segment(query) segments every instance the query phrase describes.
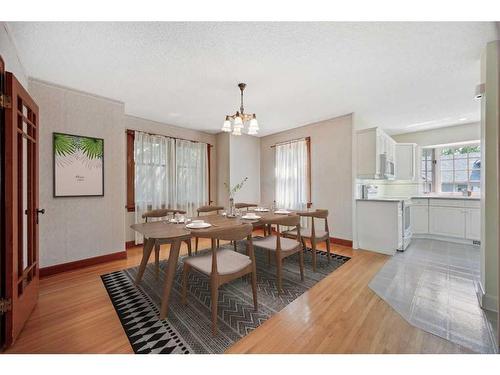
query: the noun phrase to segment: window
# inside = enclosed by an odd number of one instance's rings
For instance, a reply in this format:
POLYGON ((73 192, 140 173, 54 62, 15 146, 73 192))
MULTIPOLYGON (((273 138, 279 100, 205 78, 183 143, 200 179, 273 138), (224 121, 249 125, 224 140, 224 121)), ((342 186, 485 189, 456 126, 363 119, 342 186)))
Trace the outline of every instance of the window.
MULTIPOLYGON (((175 192, 169 192, 171 205, 187 204, 187 200, 191 202, 191 206, 196 205, 201 199, 205 205, 207 201, 211 203, 210 198, 211 194, 209 180, 210 182, 210 151, 211 145, 199 142, 195 142, 138 132, 137 133, 143 135, 143 152, 151 152, 151 155, 161 155, 161 159, 167 159, 167 154, 172 161, 171 167, 167 168, 166 164, 163 161, 155 166, 152 160, 142 161, 139 170, 144 172, 148 169, 156 169, 158 173, 154 175, 165 175, 169 182, 162 182, 157 178, 160 184, 167 183, 175 192), (185 179, 194 179, 198 179, 195 185, 198 190, 188 189, 183 189, 182 186, 188 186, 185 179), (180 164, 175 164, 177 161, 185 167, 189 163, 189 168, 194 174, 188 173, 180 164), (178 197, 179 201, 173 198, 177 191, 181 192, 178 197), (194 198, 190 199, 191 192, 195 194, 194 198), (172 175, 168 178, 166 171, 172 175), (205 182, 199 183, 202 177, 205 182), (162 144, 168 142, 168 147, 162 144), (170 146, 172 141, 175 146, 170 146), (152 165, 146 167, 147 163, 152 165)), ((126 209, 130 212, 136 212, 136 188, 135 184, 136 168, 136 161, 134 155, 134 146, 136 138, 136 132, 132 130, 126 130, 127 157, 127 169, 126 184, 127 182, 126 209)), ((145 178, 139 178, 140 181, 145 178)), ((158 196, 155 192, 153 195, 158 196)))
POLYGON ((433 191, 433 173, 434 149, 422 149, 421 172, 421 177, 423 185, 423 189, 424 193, 429 193, 433 191))
POLYGON ((480 192, 480 176, 481 160, 480 145, 471 145, 459 147, 448 147, 440 149, 439 155, 440 163, 440 192, 461 192, 469 189, 476 193, 480 192))
POLYGON ((296 140, 275 145, 275 155, 276 159, 275 168, 275 198, 276 204, 279 208, 296 209, 304 209, 311 206, 311 182, 310 159, 310 137, 302 139, 296 140))
POLYGON ((474 193, 480 193, 480 187, 481 153, 480 146, 477 142, 469 145, 452 146, 433 148, 426 148, 422 150, 421 169, 421 180, 423 184, 423 191, 426 193, 432 192, 445 193, 459 193, 470 189, 474 193))

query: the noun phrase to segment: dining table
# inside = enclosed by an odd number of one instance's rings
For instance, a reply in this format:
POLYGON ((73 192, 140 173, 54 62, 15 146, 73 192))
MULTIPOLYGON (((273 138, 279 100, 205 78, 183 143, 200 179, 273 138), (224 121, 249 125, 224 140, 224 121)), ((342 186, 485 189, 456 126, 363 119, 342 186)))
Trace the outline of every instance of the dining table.
MULTIPOLYGON (((160 319, 164 319, 167 317, 169 308, 169 300, 178 263, 180 248, 183 241, 196 237, 196 232, 200 229, 188 229, 184 223, 172 223, 171 220, 164 220, 151 222, 134 224, 129 227, 141 234, 144 238, 143 253, 138 272, 135 279, 135 286, 140 284, 152 251, 157 243, 159 244, 167 242, 171 244, 163 286, 162 297, 160 311, 160 319)), ((268 219, 274 216, 278 217, 284 215, 275 213, 271 210, 266 212, 251 210, 247 210, 241 214, 254 213, 261 218, 253 219, 245 219, 240 216, 230 217, 226 215, 214 214, 191 218, 194 220, 202 220, 207 223, 211 224, 211 228, 229 227, 246 223, 250 223, 255 227, 262 226, 262 219, 268 219)), ((290 211, 288 214, 296 214, 290 211)), ((208 230, 204 228, 203 231, 208 230)))

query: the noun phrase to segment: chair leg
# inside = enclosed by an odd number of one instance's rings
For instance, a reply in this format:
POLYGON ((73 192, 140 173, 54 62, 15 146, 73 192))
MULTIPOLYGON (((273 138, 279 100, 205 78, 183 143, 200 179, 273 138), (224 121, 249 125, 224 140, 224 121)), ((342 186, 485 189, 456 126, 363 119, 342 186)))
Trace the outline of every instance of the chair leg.
POLYGON ((277 278, 277 283, 278 295, 280 295, 282 291, 282 259, 279 258, 277 254, 276 256, 276 260, 277 278))
POLYGON ((218 285, 213 281, 211 281, 211 304, 212 326, 212 332, 214 336, 217 334, 217 319, 218 297, 218 285))
POLYGON ((192 254, 192 248, 191 239, 187 240, 185 242, 187 245, 188 252, 188 256, 191 256, 192 254))
POLYGON ((304 281, 304 249, 301 249, 299 252, 299 263, 300 273, 301 281, 304 281))
POLYGON ((328 253, 327 257, 329 263, 330 262, 331 254, 331 249, 330 238, 328 237, 326 241, 327 253, 328 253))
POLYGON ((253 264, 253 269, 251 275, 251 280, 253 297, 254 307, 255 311, 258 311, 257 292, 257 283, 256 279, 257 277, 256 273, 255 264, 253 264))
POLYGON ((316 272, 316 254, 317 256, 316 249, 316 243, 314 239, 313 238, 311 239, 312 255, 313 271, 316 272))
POLYGON ((197 236, 195 239, 195 254, 197 254, 198 250, 198 242, 199 240, 197 236))
POLYGON ((155 278, 158 279, 159 277, 159 262, 160 250, 160 246, 159 244, 155 244, 155 278))
POLYGON ((187 303, 187 296, 188 280, 189 276, 190 268, 189 264, 185 263, 184 262, 182 277, 182 300, 181 300, 184 305, 187 303))
POLYGON ((217 248, 221 247, 220 246, 220 242, 219 239, 216 240, 217 244, 217 248))
POLYGON ((234 251, 237 252, 237 245, 236 241, 232 241, 233 243, 234 251))

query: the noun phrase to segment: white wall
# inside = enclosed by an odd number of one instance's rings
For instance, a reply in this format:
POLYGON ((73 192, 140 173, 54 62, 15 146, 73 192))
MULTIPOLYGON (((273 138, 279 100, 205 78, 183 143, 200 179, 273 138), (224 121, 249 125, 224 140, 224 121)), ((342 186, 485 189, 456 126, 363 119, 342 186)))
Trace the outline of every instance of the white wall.
POLYGON ((39 135, 40 155, 40 207, 45 208, 47 212, 40 219, 40 266, 44 267, 113 253, 124 250, 124 219, 123 210, 125 199, 123 185, 125 181, 125 167, 123 161, 125 150, 125 139, 123 135, 123 119, 124 107, 123 103, 34 80, 29 80, 30 93, 39 106, 40 131, 39 135), (52 132, 58 132, 104 138, 104 177, 105 185, 103 197, 81 197, 53 198, 53 171, 52 132))
POLYGON ((253 203, 258 204, 260 200, 260 139, 249 135, 243 135, 239 136, 230 136, 230 184, 233 186, 239 183, 246 177, 249 177, 242 189, 235 194, 235 202, 253 203))
POLYGON ((0 22, 0 53, 5 63, 6 71, 12 72, 23 86, 28 90, 28 77, 24 68, 18 56, 18 54, 7 24, 6 22, 0 22))
POLYGON ((353 118, 351 114, 344 116, 308 125, 283 132, 267 136, 261 138, 261 203, 270 204, 274 200, 275 192, 274 172, 275 160, 274 149, 270 147, 276 143, 298 138, 311 136, 311 154, 312 196, 313 208, 325 208, 330 210, 329 222, 333 237, 351 240, 353 238, 352 229, 353 184, 352 175, 353 169, 352 160, 353 118))
MULTIPOLYGON (((125 129, 142 131, 171 137, 180 138, 207 143, 212 145, 211 154, 211 199, 215 201, 217 197, 217 148, 215 135, 193 130, 157 122, 127 115, 125 115, 122 130, 121 137, 126 139, 125 129)), ((135 213, 127 211, 125 207, 126 202, 124 200, 122 209, 125 213, 125 241, 132 241, 136 238, 134 232, 129 226, 135 223, 135 213)), ((123 153, 122 160, 124 169, 126 165, 126 152, 123 153)), ((126 185, 125 180, 123 182, 126 194, 126 185)))
POLYGON ((499 185, 498 181, 499 175, 499 145, 500 135, 499 131, 500 83, 499 79, 500 59, 500 41, 489 42, 482 56, 481 70, 481 78, 486 87, 486 94, 481 103, 482 165, 481 214, 481 272, 482 304, 485 309, 498 311, 499 295, 499 230, 499 185))
POLYGON ((399 143, 416 143, 420 146, 425 146, 472 141, 480 140, 481 132, 481 127, 479 122, 471 123, 445 127, 415 132, 393 135, 392 138, 399 143))

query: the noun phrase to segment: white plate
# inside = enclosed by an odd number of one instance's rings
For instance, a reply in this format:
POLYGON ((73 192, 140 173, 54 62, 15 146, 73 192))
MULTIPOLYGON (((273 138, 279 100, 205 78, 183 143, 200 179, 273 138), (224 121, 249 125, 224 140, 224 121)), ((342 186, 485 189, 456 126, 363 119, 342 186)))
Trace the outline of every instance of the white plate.
POLYGON ((245 215, 241 217, 242 219, 253 220, 257 220, 261 218, 260 216, 256 215, 245 215))
POLYGON ((193 229, 202 229, 211 227, 211 224, 209 223, 190 223, 186 225, 186 228, 193 229))
POLYGON ((285 210, 278 210, 273 213, 277 214, 289 214, 292 212, 285 210))
POLYGON ((254 211, 259 212, 269 212, 269 209, 267 208, 255 208, 254 211))

